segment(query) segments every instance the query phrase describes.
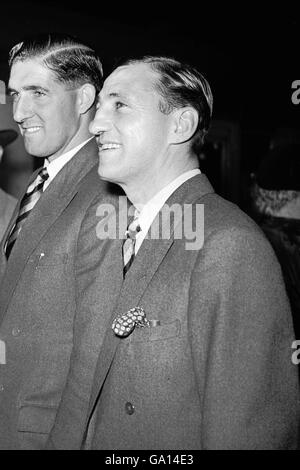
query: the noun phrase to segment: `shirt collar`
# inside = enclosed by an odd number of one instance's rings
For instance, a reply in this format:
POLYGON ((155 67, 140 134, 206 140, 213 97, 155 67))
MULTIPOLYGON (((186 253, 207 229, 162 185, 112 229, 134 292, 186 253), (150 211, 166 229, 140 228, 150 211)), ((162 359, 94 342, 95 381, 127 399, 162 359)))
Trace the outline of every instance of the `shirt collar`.
POLYGON ((201 173, 200 169, 194 169, 186 172, 182 174, 162 189, 143 206, 137 206, 136 209, 139 213, 139 224, 141 228, 141 233, 146 234, 148 231, 154 219, 162 207, 170 196, 185 182, 189 179, 201 173))
POLYGON ((58 173, 65 165, 86 143, 90 141, 94 137, 91 137, 86 140, 80 144, 68 151, 64 153, 57 158, 50 162, 47 158, 44 162, 44 167, 46 167, 48 171, 49 177, 46 181, 44 185, 44 190, 54 178, 58 173))

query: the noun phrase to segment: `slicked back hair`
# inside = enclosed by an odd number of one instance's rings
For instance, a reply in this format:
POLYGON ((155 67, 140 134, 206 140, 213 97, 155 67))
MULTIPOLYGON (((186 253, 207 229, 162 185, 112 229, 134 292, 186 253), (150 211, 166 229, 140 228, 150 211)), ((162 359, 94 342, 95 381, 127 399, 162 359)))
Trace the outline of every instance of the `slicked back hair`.
POLYGON ((139 59, 128 59, 117 65, 118 66, 132 65, 140 63, 148 64, 157 75, 158 79, 155 86, 162 99, 160 102, 160 110, 165 114, 171 113, 174 109, 189 106, 193 107, 198 113, 199 119, 198 126, 193 139, 194 143, 202 146, 205 136, 209 129, 212 115, 213 105, 213 97, 209 83, 205 78, 198 70, 187 64, 182 63, 175 59, 170 57, 156 56, 145 56, 139 59))
POLYGON ((43 64, 55 74, 58 81, 73 89, 87 83, 94 85, 97 95, 102 87, 103 71, 101 62, 95 51, 75 38, 62 34, 56 33, 54 34, 43 34, 30 37, 19 43, 12 48, 9 54, 9 67, 11 68, 14 63, 18 61, 24 61, 28 59, 40 59, 43 64))

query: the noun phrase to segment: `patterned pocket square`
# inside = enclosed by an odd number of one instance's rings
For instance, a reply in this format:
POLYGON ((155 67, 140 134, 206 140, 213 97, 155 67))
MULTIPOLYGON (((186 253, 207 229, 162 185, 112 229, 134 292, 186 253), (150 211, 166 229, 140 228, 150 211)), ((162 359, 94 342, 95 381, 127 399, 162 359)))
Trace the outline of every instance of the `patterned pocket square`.
POLYGON ((141 327, 150 326, 150 324, 146 317, 145 310, 141 307, 134 307, 125 313, 118 315, 115 319, 112 324, 112 329, 117 336, 122 337, 126 337, 133 331, 135 327, 141 327))

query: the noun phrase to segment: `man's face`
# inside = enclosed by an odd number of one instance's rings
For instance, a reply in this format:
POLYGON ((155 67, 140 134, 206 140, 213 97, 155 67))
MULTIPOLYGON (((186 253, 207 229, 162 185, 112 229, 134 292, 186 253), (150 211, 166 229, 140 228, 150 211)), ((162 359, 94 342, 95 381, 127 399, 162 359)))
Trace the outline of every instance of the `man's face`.
POLYGON ((79 128, 80 118, 77 108, 77 90, 70 90, 63 84, 57 81, 53 72, 45 66, 37 59, 29 59, 22 62, 18 60, 12 67, 9 82, 10 93, 13 99, 13 113, 14 119, 18 124, 23 137, 26 150, 30 154, 39 157, 48 157, 53 160, 72 147, 72 142, 79 128))
POLYGON ((117 68, 106 80, 101 91, 94 121, 90 125, 90 132, 96 135, 99 148, 99 173, 102 178, 122 185, 135 184, 144 185, 151 184, 152 177, 156 178, 165 163, 166 156, 168 151, 168 133, 171 121, 169 115, 164 115, 159 109, 159 102, 160 98, 154 86, 157 75, 145 64, 135 64, 117 68))

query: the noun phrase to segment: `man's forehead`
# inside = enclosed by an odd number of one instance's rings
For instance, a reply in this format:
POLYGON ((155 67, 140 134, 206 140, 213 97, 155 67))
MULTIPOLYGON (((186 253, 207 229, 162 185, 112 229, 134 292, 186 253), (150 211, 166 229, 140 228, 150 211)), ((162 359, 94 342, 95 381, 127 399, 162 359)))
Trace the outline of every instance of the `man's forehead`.
POLYGON ((133 64, 119 67, 110 74, 105 81, 101 94, 106 96, 116 94, 121 94, 125 93, 128 94, 149 93, 147 92, 153 93, 155 80, 155 75, 147 64, 133 64))
POLYGON ((18 60, 12 65, 10 74, 9 83, 9 87, 20 86, 27 84, 38 84, 36 82, 44 82, 42 83, 53 81, 55 80, 55 76, 53 72, 47 67, 42 63, 40 59, 27 59, 23 61, 18 60))

